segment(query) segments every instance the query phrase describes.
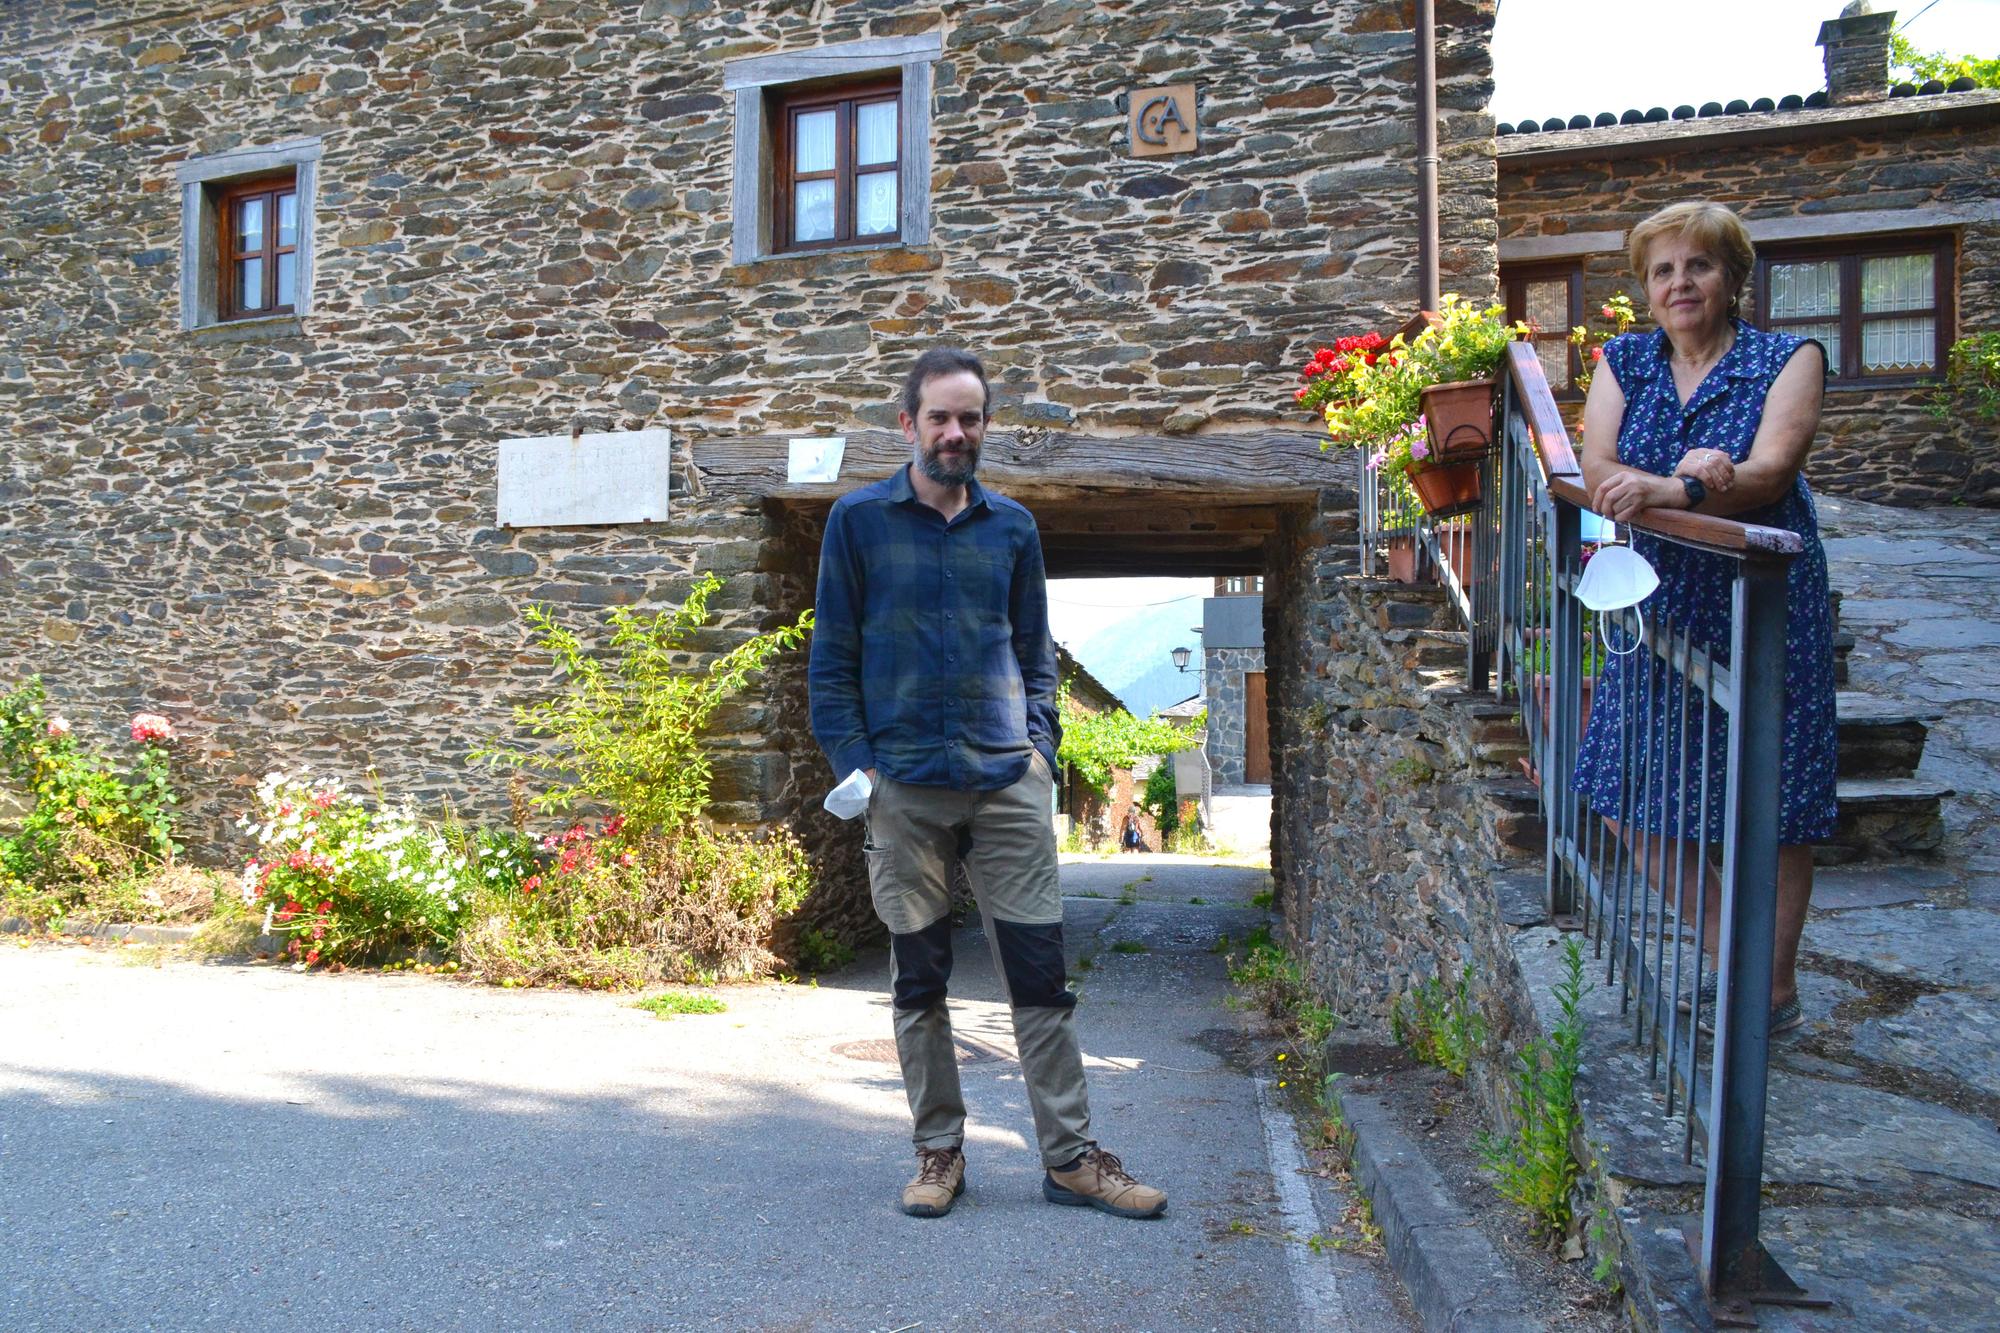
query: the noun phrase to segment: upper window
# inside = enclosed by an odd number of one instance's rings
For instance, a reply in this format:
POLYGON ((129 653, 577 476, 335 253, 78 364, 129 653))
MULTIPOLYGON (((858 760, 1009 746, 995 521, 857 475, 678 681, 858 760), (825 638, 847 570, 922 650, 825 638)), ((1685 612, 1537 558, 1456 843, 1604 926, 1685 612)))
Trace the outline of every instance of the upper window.
POLYGON ((732 258, 747 264, 776 254, 886 245, 920 246, 930 243, 930 120, 934 65, 943 53, 940 33, 927 33, 852 41, 732 60, 724 66, 724 87, 735 95, 732 258))
POLYGON ((297 333, 297 320, 311 312, 314 262, 313 217, 321 142, 316 138, 228 151, 181 162, 175 170, 182 193, 181 324, 186 331, 235 324, 229 338, 290 335, 297 333))
POLYGON ((1501 278, 1508 321, 1525 321, 1531 327, 1531 339, 1551 391, 1558 399, 1575 399, 1580 396, 1575 387, 1580 371, 1578 350, 1569 343, 1570 331, 1582 321, 1582 274, 1580 266, 1504 269, 1501 278))
POLYGON ((848 89, 786 92, 779 97, 774 120, 778 131, 775 215, 778 224, 775 249, 790 251, 899 238, 898 198, 900 87, 899 81, 848 89))
POLYGON ((295 172, 280 177, 229 186, 218 192, 218 218, 220 242, 218 309, 221 320, 295 313, 298 268, 299 214, 295 172))
POLYGON ((1816 339, 1825 346, 1833 379, 1851 383, 1912 378, 1937 374, 1941 350, 1950 344, 1952 244, 1949 238, 1900 239, 1891 241, 1776 248, 1758 256, 1755 323, 1760 327, 1816 339))
POLYGON ((1215 595, 1234 595, 1261 594, 1264 589, 1264 576, 1224 576, 1218 579, 1218 587, 1215 595))

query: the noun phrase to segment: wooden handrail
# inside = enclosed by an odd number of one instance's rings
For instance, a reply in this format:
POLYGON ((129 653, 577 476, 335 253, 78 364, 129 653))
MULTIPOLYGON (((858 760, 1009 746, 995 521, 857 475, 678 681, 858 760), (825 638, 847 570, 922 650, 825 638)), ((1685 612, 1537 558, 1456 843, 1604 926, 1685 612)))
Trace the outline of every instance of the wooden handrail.
POLYGON ((1548 477, 1581 477, 1581 470, 1570 443, 1562 418, 1551 393, 1540 361, 1531 342, 1517 341, 1508 345, 1508 371, 1514 383, 1530 435, 1548 477))
MULTIPOLYGON (((1533 345, 1518 340, 1508 346, 1508 367, 1529 432, 1547 477, 1550 492, 1584 509, 1592 509, 1579 465, 1533 345)), ((1789 557, 1802 553, 1803 543, 1797 532, 1747 523, 1723 517, 1668 509, 1645 510, 1626 522, 1628 526, 1706 550, 1738 557, 1755 554, 1789 557)))

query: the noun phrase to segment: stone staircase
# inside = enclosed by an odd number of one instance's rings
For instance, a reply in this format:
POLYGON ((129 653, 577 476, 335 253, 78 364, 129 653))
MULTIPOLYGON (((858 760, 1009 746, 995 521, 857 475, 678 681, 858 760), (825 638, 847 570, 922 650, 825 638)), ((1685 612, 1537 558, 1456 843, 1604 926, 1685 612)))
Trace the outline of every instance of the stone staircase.
MULTIPOLYGON (((1839 824, 1833 838, 1815 849, 1818 864, 1837 865, 1930 857, 1940 850, 1944 840, 1943 800, 1954 793, 1949 787, 1917 776, 1929 727, 1940 714, 1844 689, 1837 695, 1839 824)), ((1404 666, 1438 688, 1463 688, 1467 633, 1459 628, 1442 586, 1367 580, 1380 639, 1404 666)), ((1474 729, 1474 753, 1483 760, 1521 769, 1522 776, 1487 780, 1482 790, 1507 849, 1528 857, 1542 854, 1544 830, 1536 787, 1527 775, 1529 754, 1517 707, 1488 698, 1467 696, 1461 703, 1474 729)), ((1846 656, 1856 642, 1852 633, 1840 630, 1835 596, 1836 680, 1846 682, 1846 656)))

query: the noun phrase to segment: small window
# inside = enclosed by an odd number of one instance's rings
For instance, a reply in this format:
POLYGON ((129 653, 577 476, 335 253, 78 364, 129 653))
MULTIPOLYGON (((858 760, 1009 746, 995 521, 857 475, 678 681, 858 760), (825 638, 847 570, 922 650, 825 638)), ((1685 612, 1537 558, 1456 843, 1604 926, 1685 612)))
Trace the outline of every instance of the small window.
POLYGON ((1915 379, 1938 374, 1942 349, 1950 343, 1952 248, 1949 238, 1867 244, 1828 245, 1760 254, 1757 271, 1755 323, 1760 327, 1815 339, 1825 346, 1833 379, 1850 383, 1915 379))
POLYGON ((229 186, 218 192, 217 207, 219 248, 217 308, 222 321, 294 313, 298 275, 299 215, 295 174, 229 186))
POLYGON ((773 214, 777 224, 776 249, 799 250, 899 239, 900 83, 876 83, 855 88, 790 93, 780 98, 775 117, 778 166, 773 214))
POLYGON ((1525 322, 1531 327, 1531 340, 1551 390, 1558 399, 1573 400, 1581 397, 1575 386, 1581 370, 1578 350, 1569 343, 1570 330, 1582 323, 1582 274, 1579 266, 1502 271, 1502 284, 1508 320, 1525 322))

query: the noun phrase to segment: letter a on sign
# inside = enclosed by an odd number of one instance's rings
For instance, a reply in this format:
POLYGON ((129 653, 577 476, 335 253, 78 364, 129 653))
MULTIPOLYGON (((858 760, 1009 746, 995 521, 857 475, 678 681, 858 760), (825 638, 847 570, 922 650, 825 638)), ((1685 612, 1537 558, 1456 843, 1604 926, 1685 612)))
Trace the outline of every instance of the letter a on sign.
POLYGON ((1134 157, 1170 155, 1195 151, 1198 146, 1196 92, 1195 84, 1183 84, 1129 92, 1129 125, 1131 152, 1134 157))

